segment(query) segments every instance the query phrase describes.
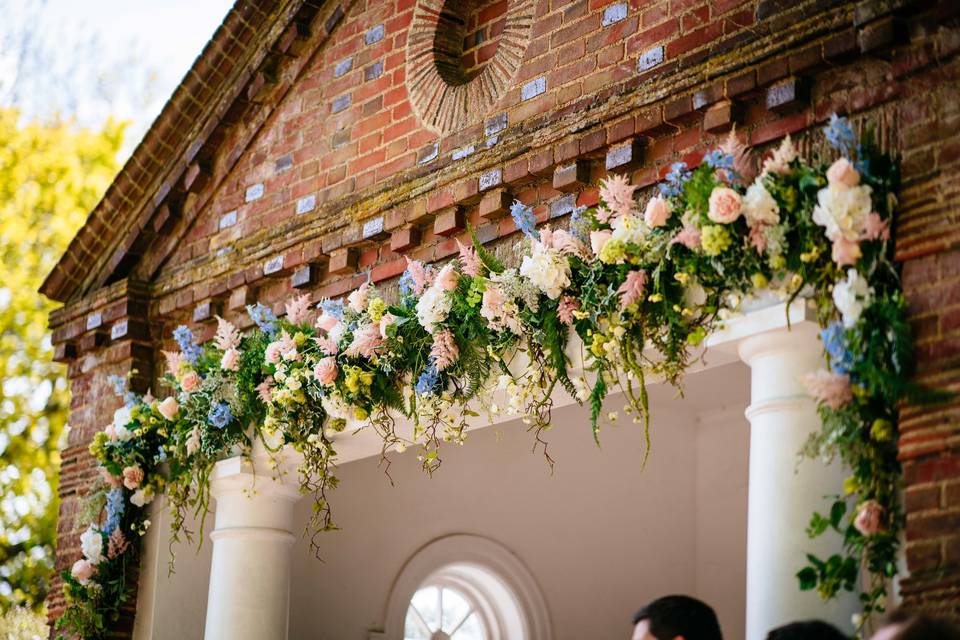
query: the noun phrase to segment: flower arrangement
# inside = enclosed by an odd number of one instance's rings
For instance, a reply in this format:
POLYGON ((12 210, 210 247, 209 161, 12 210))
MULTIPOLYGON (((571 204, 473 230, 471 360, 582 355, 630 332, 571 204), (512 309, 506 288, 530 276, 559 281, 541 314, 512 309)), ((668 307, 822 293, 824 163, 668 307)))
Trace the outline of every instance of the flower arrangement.
POLYGON ((199 346, 186 326, 175 330, 179 351, 166 353, 169 398, 139 397, 120 389, 127 402, 91 446, 104 475, 91 497, 90 524, 82 542, 84 557, 64 577, 70 606, 59 623, 87 637, 102 635, 130 591, 124 581, 148 524, 145 507, 157 495, 166 494, 174 513, 174 535, 192 539, 183 522, 190 511, 203 515, 209 503, 207 480, 217 459, 248 449, 256 438, 272 449, 288 444, 303 454, 302 484, 315 498, 313 532, 334 528, 326 491, 336 486, 334 437, 351 422, 365 423, 383 438, 382 456, 414 446, 428 474, 440 467, 442 443, 464 443, 468 417, 504 412, 524 420, 551 465, 544 433, 550 428, 551 396, 558 384, 590 408, 593 437, 616 412, 603 413, 604 398, 618 388, 626 397, 626 412, 644 427, 650 452, 646 377, 652 373, 678 385, 696 347, 753 293, 767 289, 787 300, 811 294, 821 322, 826 367, 808 380, 824 424, 804 451, 817 458, 838 456, 853 472, 826 516, 814 514, 808 533, 819 536, 832 527, 843 536, 844 553, 825 559, 813 557, 798 574, 801 587, 831 598, 841 589, 858 590, 861 563, 872 578, 860 594, 865 614, 883 610, 887 579, 892 578, 903 517, 898 500, 897 402, 920 397, 910 384, 911 344, 889 233, 898 179, 898 163, 878 150, 868 135, 858 144, 846 121, 833 117, 826 135, 843 157, 828 165, 802 159, 788 137, 757 174, 754 162, 734 134, 693 169, 675 163, 654 196, 641 207, 627 178, 614 175, 601 183, 599 207, 575 210, 568 229, 538 228, 531 208, 517 201, 510 212, 529 244, 518 268, 507 267, 480 244, 460 245, 459 257, 438 269, 412 260, 400 279, 400 299, 390 304, 368 283, 341 300, 324 300, 314 310, 304 296, 289 300, 283 319, 261 304, 247 308, 258 329, 245 335, 219 317, 215 340, 199 346), (575 376, 565 353, 572 332, 584 343, 585 371, 575 376), (402 437, 394 427, 397 413, 413 419, 414 433, 402 437), (492 399, 498 388, 509 392, 505 408, 492 399))

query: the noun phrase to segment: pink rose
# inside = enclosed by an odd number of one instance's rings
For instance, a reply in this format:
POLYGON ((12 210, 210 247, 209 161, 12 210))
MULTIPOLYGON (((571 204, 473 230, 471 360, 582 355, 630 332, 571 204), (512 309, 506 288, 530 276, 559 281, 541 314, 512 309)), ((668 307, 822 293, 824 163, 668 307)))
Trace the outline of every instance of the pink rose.
POLYGON ((77 561, 72 565, 71 572, 72 576, 82 585, 86 586, 92 577, 94 570, 94 565, 88 560, 82 559, 77 561))
POLYGON ((381 336, 385 341, 388 337, 387 328, 395 323, 397 318, 391 313, 387 312, 382 316, 379 324, 379 328, 381 336))
POLYGON ((449 292, 456 289, 459 276, 454 268, 453 263, 449 263, 441 269, 436 278, 435 283, 436 284, 445 291, 449 292))
POLYGON ((325 386, 331 386, 336 379, 338 375, 337 363, 335 357, 324 357, 315 366, 313 372, 319 383, 325 386))
POLYGON ((840 235, 833 241, 832 250, 832 258, 835 263, 840 266, 854 266, 861 255, 861 250, 858 242, 848 240, 840 235))
POLYGON ((142 469, 137 466, 130 466, 124 468, 122 472, 123 480, 123 485, 130 490, 134 490, 138 488, 144 477, 142 469))
POLYGON ((280 360, 282 348, 283 345, 279 342, 272 342, 265 348, 265 359, 267 363, 274 364, 278 363, 280 360))
POLYGON ((612 232, 607 230, 602 230, 600 231, 594 231, 590 232, 590 241, 592 250, 595 255, 599 255, 605 245, 612 237, 612 232))
POLYGON ((239 350, 231 348, 225 351, 221 360, 221 369, 229 371, 238 371, 239 367, 239 350))
POLYGON ((862 503, 859 507, 854 520, 854 527, 863 535, 868 537, 876 534, 882 531, 883 508, 874 500, 869 500, 862 503))
POLYGON ((728 224, 733 222, 741 215, 742 199, 740 195, 733 189, 726 187, 717 187, 712 192, 709 199, 709 205, 708 218, 714 222, 721 224, 728 224))
POLYGON ((199 375, 193 371, 188 371, 181 379, 180 384, 183 391, 190 393, 199 388, 201 380, 199 375))
POLYGON ((701 242, 701 231, 694 226, 690 225, 684 227, 681 231, 677 233, 671 241, 670 244, 681 244, 687 248, 693 250, 700 248, 701 242))
POLYGON ((845 189, 857 186, 860 181, 860 176, 852 164, 845 158, 841 158, 830 166, 826 174, 830 186, 841 189, 845 189))
POLYGON ((317 329, 318 328, 328 332, 341 322, 340 320, 334 316, 323 312, 318 318, 316 322, 317 329))
POLYGON ((652 228, 659 227, 665 225, 671 214, 670 206, 665 199, 660 196, 654 196, 647 204, 644 216, 646 224, 652 228))
POLYGON ((165 419, 171 421, 175 420, 179 411, 179 405, 174 397, 169 397, 158 404, 158 410, 165 419))

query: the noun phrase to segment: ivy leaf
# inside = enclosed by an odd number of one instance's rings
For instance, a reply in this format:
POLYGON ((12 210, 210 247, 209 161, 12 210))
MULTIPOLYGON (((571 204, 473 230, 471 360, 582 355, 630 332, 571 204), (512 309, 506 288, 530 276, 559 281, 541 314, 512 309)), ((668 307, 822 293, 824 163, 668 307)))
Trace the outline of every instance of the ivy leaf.
POLYGON ((799 588, 803 591, 808 591, 813 589, 816 587, 818 580, 818 573, 813 567, 805 567, 799 571, 796 575, 799 581, 799 588))
POLYGON ((839 532, 840 530, 840 525, 845 514, 846 514, 847 508, 845 501, 841 500, 836 500, 831 507, 830 519, 830 523, 833 528, 839 532))

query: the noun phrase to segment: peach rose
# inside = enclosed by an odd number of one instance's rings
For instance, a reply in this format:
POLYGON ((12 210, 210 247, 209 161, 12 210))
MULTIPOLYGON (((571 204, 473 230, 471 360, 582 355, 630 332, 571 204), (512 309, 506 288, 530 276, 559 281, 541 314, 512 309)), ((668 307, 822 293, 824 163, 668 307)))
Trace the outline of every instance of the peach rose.
POLYGON ((94 570, 94 565, 88 560, 82 559, 77 561, 72 565, 71 572, 72 576, 82 585, 87 585, 92 577, 94 570))
POLYGON ((600 231, 594 231, 590 232, 590 239, 591 247, 595 255, 599 255, 605 245, 612 237, 612 232, 607 230, 602 230, 600 231))
POLYGON ((317 328, 328 332, 341 322, 340 320, 334 316, 326 313, 321 313, 316 322, 317 328))
POLYGON ((863 535, 868 537, 876 534, 882 531, 882 525, 883 509, 875 500, 868 500, 860 505, 854 520, 854 527, 863 535))
POLYGON ((445 291, 451 292, 457 287, 458 275, 452 263, 449 263, 441 269, 436 278, 435 283, 436 284, 445 291))
POLYGON ((314 367, 314 374, 319 383, 325 386, 331 386, 336 379, 338 374, 336 359, 332 357, 324 357, 314 367))
POLYGON ((712 192, 709 199, 709 205, 708 218, 714 222, 721 224, 728 224, 733 222, 741 215, 742 203, 742 197, 734 190, 727 187, 717 187, 712 192))
POLYGON ((861 250, 858 242, 847 240, 841 235, 834 240, 832 246, 832 258, 835 263, 840 266, 854 266, 861 255, 861 250))
POLYGON ((130 466, 124 468, 122 472, 124 488, 125 487, 130 490, 134 490, 138 488, 143 480, 144 476, 142 469, 137 466, 130 466))
POLYGON ((199 375, 193 371, 188 371, 181 379, 180 384, 183 391, 190 393, 199 388, 201 380, 199 375))
POLYGON ((860 175, 849 161, 845 158, 841 158, 830 166, 826 174, 830 187, 845 189, 857 186, 860 181, 860 175))
POLYGON ((165 419, 171 421, 175 420, 179 411, 179 405, 174 397, 169 397, 159 403, 158 410, 165 419))
POLYGON ((232 348, 225 351, 221 360, 221 369, 229 371, 237 371, 239 368, 239 350, 232 348))
POLYGON ((666 200, 659 196, 655 196, 647 204, 644 216, 646 224, 652 228, 664 226, 671 215, 670 207, 666 200))

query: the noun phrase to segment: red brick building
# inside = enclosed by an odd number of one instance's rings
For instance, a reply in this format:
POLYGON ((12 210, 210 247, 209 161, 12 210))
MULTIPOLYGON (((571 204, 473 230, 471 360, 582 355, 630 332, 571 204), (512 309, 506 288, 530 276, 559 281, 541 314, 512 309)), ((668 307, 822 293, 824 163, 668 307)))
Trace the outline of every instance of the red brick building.
MULTIPOLYGON (((341 296, 369 278, 388 289, 405 267, 405 256, 433 262, 451 257, 470 222, 481 239, 507 254, 519 236, 506 209, 515 198, 534 205, 539 221, 564 220, 575 206, 597 203, 597 182, 609 172, 630 173, 634 184, 651 188, 676 160, 694 165, 731 127, 760 153, 790 133, 806 155, 824 147, 819 129, 833 112, 847 115, 855 127, 875 124, 883 147, 902 156, 903 179, 895 235, 923 381, 941 388, 959 388, 956 361, 960 350, 960 4, 952 1, 859 0, 477 0, 239 0, 44 284, 41 293, 64 304, 50 317, 57 360, 68 364, 72 396, 69 440, 63 452, 57 569, 69 568, 80 548, 75 520, 84 491, 97 471, 86 446, 119 402, 107 389, 106 374, 133 375, 138 391, 154 385, 159 353, 177 324, 187 323, 209 338, 216 313, 249 327, 244 307, 255 300, 277 305, 296 289, 316 299, 341 296)), ((950 404, 926 409, 903 408, 901 443, 907 514, 904 602, 960 616, 960 407, 950 404)), ((56 581, 47 603, 56 617, 64 603, 56 581)))

